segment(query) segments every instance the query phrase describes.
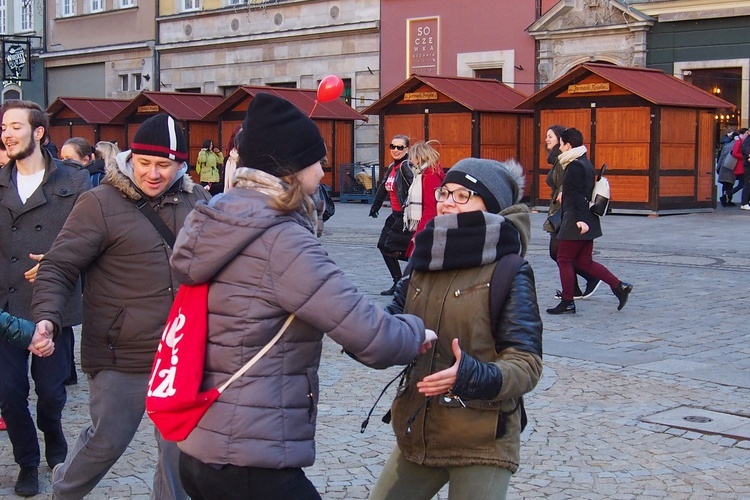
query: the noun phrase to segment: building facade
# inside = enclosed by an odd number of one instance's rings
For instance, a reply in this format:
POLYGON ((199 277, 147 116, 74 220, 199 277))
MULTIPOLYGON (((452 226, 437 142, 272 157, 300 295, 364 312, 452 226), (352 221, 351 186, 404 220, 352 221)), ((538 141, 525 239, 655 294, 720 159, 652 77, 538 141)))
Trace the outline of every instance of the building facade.
POLYGON ((133 98, 142 90, 149 90, 157 88, 154 77, 155 63, 154 53, 156 0, 46 0, 46 53, 42 55, 47 76, 47 102, 51 103, 60 96, 83 97, 133 98))
MULTIPOLYGON (((231 0, 178 0, 174 2, 161 2, 159 6, 157 45, 158 73, 161 90, 217 93, 228 96, 241 85, 266 85, 308 89, 315 89, 323 78, 330 74, 338 75, 345 83, 345 96, 355 109, 362 109, 379 97, 380 8, 378 0, 278 0, 235 3, 231 0)), ((377 158, 377 126, 371 123, 359 126, 355 133, 356 150, 354 159, 362 161, 377 158)))

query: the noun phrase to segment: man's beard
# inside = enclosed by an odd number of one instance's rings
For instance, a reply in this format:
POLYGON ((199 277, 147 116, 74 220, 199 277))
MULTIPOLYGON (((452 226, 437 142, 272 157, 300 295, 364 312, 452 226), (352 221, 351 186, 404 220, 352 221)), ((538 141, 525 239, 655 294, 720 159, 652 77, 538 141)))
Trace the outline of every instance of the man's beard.
POLYGON ((31 156, 35 152, 36 146, 36 142, 30 139, 29 142, 23 149, 12 155, 8 149, 8 155, 11 160, 22 160, 31 156))

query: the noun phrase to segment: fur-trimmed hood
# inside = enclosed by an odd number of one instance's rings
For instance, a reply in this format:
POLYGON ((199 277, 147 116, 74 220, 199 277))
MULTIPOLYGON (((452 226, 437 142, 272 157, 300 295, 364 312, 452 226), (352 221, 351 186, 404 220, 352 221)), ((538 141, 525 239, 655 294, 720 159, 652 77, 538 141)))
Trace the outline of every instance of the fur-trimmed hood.
MULTIPOLYGON (((134 179, 133 168, 131 160, 131 151, 127 150, 120 153, 113 159, 110 160, 106 167, 106 174, 102 182, 112 185, 130 199, 136 201, 142 200, 145 196, 137 186, 134 179)), ((187 164, 183 163, 182 167, 178 172, 176 177, 173 183, 161 196, 173 190, 179 186, 179 190, 189 193, 192 193, 196 185, 187 173, 187 164)))

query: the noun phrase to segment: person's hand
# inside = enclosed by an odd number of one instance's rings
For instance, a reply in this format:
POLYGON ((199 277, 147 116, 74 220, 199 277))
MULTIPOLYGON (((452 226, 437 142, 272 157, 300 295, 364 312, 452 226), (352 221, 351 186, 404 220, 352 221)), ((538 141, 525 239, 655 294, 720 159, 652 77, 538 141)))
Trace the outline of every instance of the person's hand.
POLYGON ((52 339, 54 328, 53 324, 47 320, 43 320, 36 324, 36 329, 29 345, 28 350, 37 356, 44 357, 51 355, 54 350, 54 343, 52 339))
POLYGON ((210 184, 206 184, 208 185, 204 186, 204 189, 208 191, 210 190, 211 186, 210 184))
POLYGON ((376 210, 373 206, 370 210, 369 215, 370 217, 374 218, 378 218, 378 210, 376 210))
POLYGON ((437 339, 437 335, 434 331, 429 329, 425 329, 425 339, 419 350, 419 355, 424 354, 432 348, 433 344, 437 339))
POLYGON ((589 231, 589 227, 588 224, 583 221, 578 221, 576 224, 576 225, 580 230, 582 235, 589 231))
POLYGON ((563 203, 562 202, 562 192, 561 192, 557 195, 556 200, 556 202, 559 204, 563 203))
MULTIPOLYGON (((33 283, 37 275, 40 265, 41 264, 36 264, 36 265, 24 273, 24 277, 31 283, 33 283)), ((29 254, 30 258, 35 261, 40 262, 44 256, 44 254, 29 254)))
POLYGON ((459 345, 459 341, 457 338, 452 340, 452 349, 453 353, 456 358, 456 362, 452 366, 447 369, 437 372, 426 377, 421 381, 417 383, 417 388, 419 392, 426 396, 434 396, 447 393, 452 389, 456 381, 459 365, 461 360, 462 352, 459 345))

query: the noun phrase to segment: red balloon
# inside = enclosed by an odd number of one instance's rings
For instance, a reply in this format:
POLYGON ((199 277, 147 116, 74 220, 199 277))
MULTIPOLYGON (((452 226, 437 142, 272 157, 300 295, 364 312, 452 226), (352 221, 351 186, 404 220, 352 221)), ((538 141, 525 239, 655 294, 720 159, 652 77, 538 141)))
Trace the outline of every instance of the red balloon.
POLYGON ((338 76, 330 75, 322 79, 317 90, 317 100, 320 102, 329 102, 338 99, 341 95, 344 89, 344 83, 338 76))

